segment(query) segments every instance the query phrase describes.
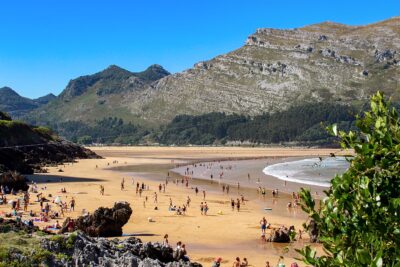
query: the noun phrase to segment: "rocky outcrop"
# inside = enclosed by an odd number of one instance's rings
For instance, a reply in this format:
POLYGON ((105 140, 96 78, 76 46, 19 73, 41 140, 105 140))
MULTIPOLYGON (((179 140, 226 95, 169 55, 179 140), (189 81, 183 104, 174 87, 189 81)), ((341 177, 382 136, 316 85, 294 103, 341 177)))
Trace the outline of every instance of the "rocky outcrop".
POLYGON ((28 233, 30 233, 38 231, 40 229, 36 226, 30 226, 26 224, 21 222, 22 221, 18 221, 11 219, 6 219, 0 218, 0 233, 6 233, 11 231, 16 232, 24 231, 28 233))
POLYGON ((51 251, 55 254, 63 254, 68 256, 62 260, 58 260, 54 257, 50 262, 50 266, 66 266, 69 264, 76 266, 104 266, 144 267, 200 267, 202 265, 181 259, 174 259, 172 248, 163 246, 158 243, 144 243, 139 239, 133 237, 123 240, 114 239, 110 240, 103 238, 93 238, 89 237, 82 232, 74 233, 69 236, 61 236, 61 238, 46 238, 42 240, 41 245, 45 250, 51 251))
POLYGON ((7 173, 0 174, 0 185, 4 187, 9 189, 10 191, 13 190, 17 191, 21 190, 23 191, 27 191, 29 187, 27 183, 27 179, 23 176, 16 172, 5 172, 7 173))
POLYGON ((266 240, 269 242, 285 243, 289 243, 291 241, 290 237, 289 232, 288 230, 284 230, 280 229, 281 230, 273 230, 270 237, 266 240))
MULTIPOLYGON (((101 207, 96 210, 93 214, 88 214, 80 217, 76 220, 75 225, 76 229, 80 230, 84 232, 88 235, 94 237, 109 237, 122 236, 122 228, 128 221, 132 213, 132 210, 129 203, 125 202, 116 202, 113 208, 107 208, 101 207)), ((62 228, 61 232, 66 232, 69 219, 68 217, 62 228)))
POLYGON ((41 171, 42 168, 47 165, 55 165, 67 162, 72 162, 76 159, 99 158, 95 153, 83 147, 70 142, 61 140, 62 141, 52 141, 39 144, 24 144, 20 146, 16 145, 8 147, 0 147, 0 172, 12 171, 16 171, 23 174, 31 174, 35 171, 41 171))

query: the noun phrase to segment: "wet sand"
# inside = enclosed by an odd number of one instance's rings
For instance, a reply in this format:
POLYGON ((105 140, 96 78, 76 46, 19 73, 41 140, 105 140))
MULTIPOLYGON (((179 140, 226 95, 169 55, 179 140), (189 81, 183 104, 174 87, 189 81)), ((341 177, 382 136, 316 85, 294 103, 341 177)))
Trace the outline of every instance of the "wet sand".
POLYGON ((290 193, 297 192, 302 188, 307 188, 314 194, 323 195, 323 191, 327 189, 323 187, 302 184, 288 181, 286 182, 270 175, 266 175, 262 170, 266 167, 277 163, 286 162, 303 159, 306 157, 267 157, 267 158, 247 160, 223 161, 208 161, 200 163, 196 163, 179 167, 172 169, 171 171, 183 176, 190 173, 190 176, 194 178, 207 180, 222 184, 228 184, 233 187, 238 186, 258 189, 259 187, 269 189, 269 191, 276 189, 280 192, 290 193))

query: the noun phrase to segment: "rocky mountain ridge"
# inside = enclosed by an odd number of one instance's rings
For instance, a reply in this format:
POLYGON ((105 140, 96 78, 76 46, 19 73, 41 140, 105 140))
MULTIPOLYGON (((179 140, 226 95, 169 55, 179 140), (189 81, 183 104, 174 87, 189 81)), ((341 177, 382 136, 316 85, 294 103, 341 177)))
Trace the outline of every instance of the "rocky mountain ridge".
POLYGON ((400 16, 365 26, 349 26, 337 23, 327 22, 289 30, 267 29, 259 29, 247 38, 244 46, 236 50, 203 62, 196 63, 193 68, 177 73, 169 75, 165 73, 145 81, 136 74, 115 67, 109 68, 99 74, 81 77, 70 82, 58 99, 32 112, 28 118, 34 122, 43 123, 47 121, 81 121, 89 123, 104 117, 114 116, 140 125, 158 125, 167 123, 177 115, 182 114, 196 115, 212 112, 236 113, 253 116, 267 112, 281 111, 297 104, 330 101, 353 105, 363 103, 371 94, 379 89, 396 101, 400 99, 400 16))
POLYGON ((52 94, 47 95, 36 99, 31 99, 24 97, 20 96, 16 91, 9 87, 2 87, 0 90, 0 110, 7 112, 14 117, 20 117, 33 110, 41 106, 46 104, 52 100, 56 98, 56 96, 52 94))

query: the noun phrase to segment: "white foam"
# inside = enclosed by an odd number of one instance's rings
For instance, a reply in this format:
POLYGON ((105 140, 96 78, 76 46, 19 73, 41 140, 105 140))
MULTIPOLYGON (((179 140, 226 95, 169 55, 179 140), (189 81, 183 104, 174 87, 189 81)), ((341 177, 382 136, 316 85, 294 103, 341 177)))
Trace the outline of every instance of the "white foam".
POLYGON ((263 171, 266 175, 270 175, 279 179, 296 183, 326 187, 330 187, 330 180, 337 174, 343 173, 348 168, 349 164, 345 157, 337 157, 335 158, 326 158, 321 161, 320 158, 313 158, 287 162, 279 163, 265 167, 263 171))

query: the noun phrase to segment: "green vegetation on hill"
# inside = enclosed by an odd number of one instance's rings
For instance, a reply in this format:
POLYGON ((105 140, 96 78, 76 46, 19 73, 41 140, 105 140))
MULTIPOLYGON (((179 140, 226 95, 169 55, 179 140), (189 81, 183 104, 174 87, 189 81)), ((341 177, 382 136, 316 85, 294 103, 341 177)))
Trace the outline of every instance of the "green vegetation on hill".
POLYGON ((16 146, 36 144, 45 143, 51 141, 53 141, 57 139, 56 135, 48 128, 43 126, 37 127, 30 126, 23 122, 18 121, 6 120, 0 120, 0 146, 16 146))
POLYGON ((126 123, 120 118, 113 118, 109 117, 96 122, 94 125, 89 125, 79 121, 69 121, 58 124, 54 124, 52 128, 56 129, 60 135, 74 142, 82 144, 102 143, 107 144, 117 143, 126 144, 136 144, 141 143, 144 137, 150 133, 146 128, 138 127, 131 123, 126 123))
POLYGON ((284 111, 273 113, 267 113, 253 117, 235 114, 229 114, 214 112, 201 115, 177 115, 168 125, 155 128, 150 128, 124 121, 120 118, 112 117, 102 119, 90 125, 80 121, 72 121, 50 124, 49 126, 54 129, 62 136, 72 141, 84 144, 99 143, 110 144, 115 143, 126 144, 159 143, 169 145, 202 145, 225 144, 229 141, 248 142, 252 143, 273 144, 287 142, 292 142, 302 145, 331 145, 334 139, 325 132, 323 124, 337 123, 344 129, 351 129, 353 125, 355 109, 350 106, 331 103, 315 103, 296 106, 284 111))
POLYGON ((183 145, 192 144, 205 145, 212 144, 216 142, 237 141, 248 141, 252 143, 262 143, 267 144, 287 142, 296 142, 305 144, 309 143, 323 145, 332 143, 333 139, 325 131, 321 124, 339 123, 343 128, 347 129, 351 128, 355 112, 353 108, 344 105, 334 104, 315 103, 292 107, 285 111, 269 114, 268 113, 253 117, 248 117, 236 114, 228 115, 221 113, 211 113, 198 116, 182 115, 178 116, 169 124, 165 128, 160 138, 160 142, 166 144, 174 144, 183 145))

